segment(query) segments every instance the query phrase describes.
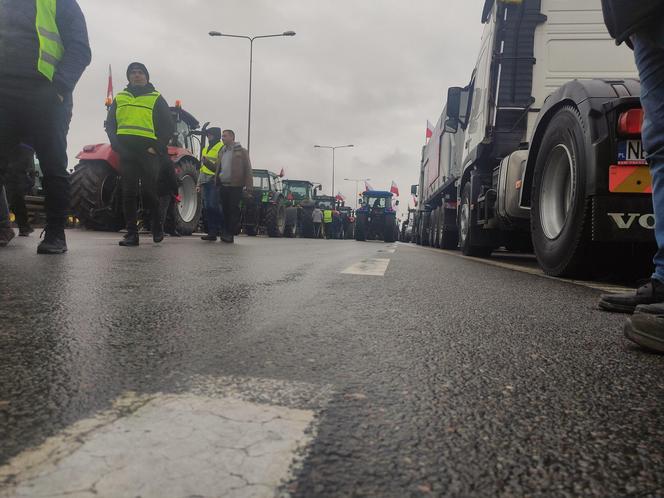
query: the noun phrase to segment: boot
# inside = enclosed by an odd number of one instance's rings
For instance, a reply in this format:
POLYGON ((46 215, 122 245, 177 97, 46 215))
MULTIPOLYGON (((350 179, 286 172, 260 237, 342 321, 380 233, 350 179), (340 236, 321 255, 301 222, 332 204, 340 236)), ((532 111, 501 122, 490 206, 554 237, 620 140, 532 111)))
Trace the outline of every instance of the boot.
POLYGON ((652 314, 640 313, 628 318, 625 324, 624 329, 625 337, 645 348, 662 353, 664 353, 664 316, 652 314))
POLYGON ((163 219, 158 214, 153 217, 152 224, 152 231, 153 241, 156 243, 160 243, 163 241, 164 237, 163 223, 163 219))
POLYGON ((234 242, 234 236, 231 234, 225 232, 220 236, 220 240, 223 242, 233 244, 234 242))
POLYGON ((62 254, 66 252, 67 248, 64 227, 53 227, 47 225, 42 234, 44 236, 44 240, 38 245, 37 252, 39 254, 62 254))
POLYGON ((215 241, 217 240, 217 236, 211 234, 207 234, 209 235, 201 236, 201 240, 214 242, 215 241))
POLYGON ((119 245, 123 247, 135 247, 139 245, 139 236, 137 230, 132 230, 127 232, 121 241, 119 241, 119 245))
POLYGON ((606 311, 626 313, 633 313, 638 305, 647 305, 664 302, 664 283, 652 278, 648 283, 638 288, 635 292, 620 294, 608 294, 601 296, 599 303, 599 308, 606 311))
POLYGON ((27 226, 19 226, 19 236, 24 237, 28 237, 32 232, 33 234, 34 230, 30 225, 25 225, 27 226))
POLYGON ((13 229, 9 227, 1 227, 0 230, 0 247, 6 247, 9 243, 15 236, 15 233, 13 229))

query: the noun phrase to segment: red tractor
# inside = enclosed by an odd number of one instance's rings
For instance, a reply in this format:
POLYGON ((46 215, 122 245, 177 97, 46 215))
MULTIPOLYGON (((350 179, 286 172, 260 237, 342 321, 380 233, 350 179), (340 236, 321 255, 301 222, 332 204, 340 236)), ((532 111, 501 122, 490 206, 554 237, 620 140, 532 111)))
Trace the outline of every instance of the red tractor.
MULTIPOLYGON (((119 157, 109 144, 86 145, 76 157, 80 160, 71 176, 71 205, 73 214, 79 219, 82 225, 89 229, 107 231, 117 231, 125 227, 125 222, 122 207, 121 172, 119 166, 119 157)), ((196 188, 200 165, 200 151, 205 139, 205 125, 202 131, 198 131, 199 123, 193 116, 178 106, 171 108, 176 124, 176 132, 168 148, 168 153, 173 164, 179 187, 179 193, 176 208, 171 210, 166 220, 166 225, 172 224, 181 235, 191 235, 198 226, 202 208, 201 197, 196 188)))

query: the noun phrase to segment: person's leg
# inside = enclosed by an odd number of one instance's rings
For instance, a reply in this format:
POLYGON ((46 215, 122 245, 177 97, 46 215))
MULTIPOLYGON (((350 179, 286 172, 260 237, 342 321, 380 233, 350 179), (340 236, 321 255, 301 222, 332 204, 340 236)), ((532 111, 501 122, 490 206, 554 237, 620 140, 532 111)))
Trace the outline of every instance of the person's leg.
POLYGON ((127 233, 119 245, 125 246, 134 246, 139 244, 137 225, 137 207, 140 167, 135 157, 122 157, 120 166, 122 173, 121 181, 123 209, 126 225, 127 233))
POLYGON ((32 155, 20 146, 11 157, 9 163, 5 188, 10 209, 15 215, 17 224, 19 228, 19 235, 26 236, 33 231, 29 223, 27 207, 25 201, 28 180, 27 173, 28 167, 26 163, 32 160, 32 155))
POLYGON ((242 192, 242 187, 237 187, 221 186, 219 190, 221 201, 224 220, 224 225, 222 237, 222 240, 226 242, 233 242, 234 236, 237 230, 240 214, 240 203, 242 192))
POLYGON ((203 183, 203 195, 207 226, 207 235, 206 240, 216 240, 221 230, 221 222, 219 214, 220 209, 219 205, 220 201, 219 192, 217 186, 212 182, 203 183))
POLYGON ((163 240, 163 221, 159 204, 158 189, 158 182, 160 170, 160 161, 158 156, 147 153, 141 162, 140 172, 141 184, 141 195, 144 207, 151 213, 152 219, 151 221, 153 240, 158 243, 163 240))
POLYGON ((17 132, 19 127, 16 117, 16 111, 11 104, 13 100, 11 96, 0 93, 0 247, 5 247, 15 235, 13 230, 10 225, 9 216, 9 209, 7 201, 5 185, 8 165, 11 152, 18 144, 18 136, 17 132))

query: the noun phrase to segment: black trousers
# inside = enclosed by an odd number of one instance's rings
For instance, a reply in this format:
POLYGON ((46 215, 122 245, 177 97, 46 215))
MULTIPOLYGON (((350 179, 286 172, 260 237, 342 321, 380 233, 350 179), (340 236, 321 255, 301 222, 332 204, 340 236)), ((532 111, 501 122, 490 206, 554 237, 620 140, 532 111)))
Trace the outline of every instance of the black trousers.
POLYGON ((23 85, 12 87, 0 84, 0 184, 5 185, 8 162, 11 154, 21 142, 31 145, 37 154, 42 172, 45 195, 45 205, 47 224, 52 227, 64 227, 66 216, 69 209, 69 175, 67 171, 67 136, 71 114, 70 96, 66 96, 67 100, 63 103, 50 83, 35 83, 27 82, 23 85))
POLYGON ((240 218, 240 203, 242 196, 243 187, 234 187, 222 185, 219 188, 220 202, 222 207, 223 217, 223 230, 226 235, 236 235, 240 218))
POLYGON ((20 229, 29 227, 29 220, 25 197, 34 184, 28 175, 34 172, 34 156, 32 151, 23 147, 19 147, 10 157, 6 175, 6 194, 10 210, 16 215, 16 222, 20 229))
POLYGON ((122 175, 123 208, 128 231, 136 231, 137 225, 139 190, 139 180, 140 182, 140 197, 144 208, 152 214, 152 223, 159 215, 159 200, 157 194, 157 183, 160 165, 158 156, 145 152, 129 153, 120 160, 122 175))

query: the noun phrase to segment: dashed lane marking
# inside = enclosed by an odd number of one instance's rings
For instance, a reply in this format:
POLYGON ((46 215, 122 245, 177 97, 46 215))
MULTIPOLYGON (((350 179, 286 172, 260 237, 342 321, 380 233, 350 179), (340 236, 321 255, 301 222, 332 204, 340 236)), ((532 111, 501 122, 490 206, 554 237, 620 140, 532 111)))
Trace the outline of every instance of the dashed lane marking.
POLYGON ((364 260, 349 267, 342 271, 342 274, 372 276, 377 276, 384 277, 390 263, 390 259, 384 258, 372 258, 364 260))
POLYGON ((627 287, 611 284, 590 281, 570 279, 555 277, 545 274, 540 268, 532 268, 504 262, 488 259, 465 256, 459 252, 412 245, 410 244, 400 243, 401 247, 417 250, 417 249, 442 254, 483 264, 528 274, 548 279, 593 289, 608 293, 614 293, 631 292, 635 289, 627 287))
POLYGON ((187 393, 138 395, 129 392, 116 400, 111 408, 89 419, 78 422, 36 448, 25 451, 0 468, 0 498, 41 497, 112 498, 180 498, 186 496, 209 497, 271 497, 285 493, 284 486, 306 454, 306 447, 315 436, 316 409, 311 402, 325 403, 326 387, 264 379, 205 379, 187 393))

